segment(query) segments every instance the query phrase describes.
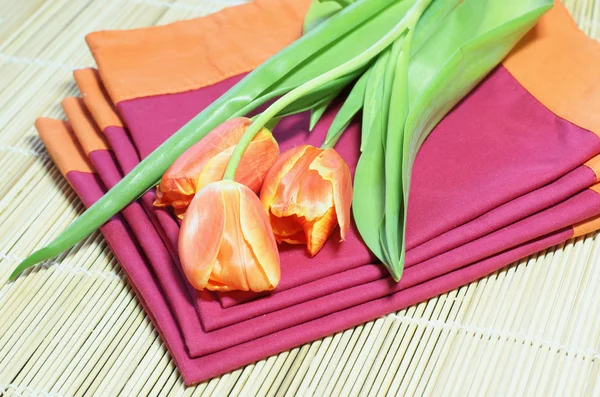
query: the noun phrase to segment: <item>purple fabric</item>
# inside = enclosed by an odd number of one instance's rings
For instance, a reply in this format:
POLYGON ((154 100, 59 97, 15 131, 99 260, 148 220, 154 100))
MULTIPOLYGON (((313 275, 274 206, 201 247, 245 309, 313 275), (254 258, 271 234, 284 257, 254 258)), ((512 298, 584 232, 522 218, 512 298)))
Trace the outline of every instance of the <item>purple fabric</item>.
MULTIPOLYGON (((417 158, 412 183, 408 217, 407 246, 418 251, 407 253, 410 263, 429 259, 438 254, 461 245, 556 203, 596 180, 593 173, 584 169, 572 170, 600 151, 600 141, 595 135, 558 118, 546 109, 518 84, 503 67, 499 67, 441 122, 426 141, 417 158), (576 178, 549 184, 572 171, 576 178), (441 238, 439 245, 436 236, 441 238)), ((131 136, 141 156, 145 156, 173 132, 240 78, 235 78, 209 87, 184 93, 135 99, 117 104, 119 110, 130 129, 131 136)), ((355 231, 344 244, 337 244, 333 238, 315 259, 309 261, 302 246, 284 247, 282 257, 282 281, 276 293, 349 270, 371 262, 355 231), (355 260, 341 261, 336 254, 351 249, 355 260)), ((333 116, 330 112, 311 134, 307 133, 308 120, 305 114, 288 118, 279 125, 276 134, 283 150, 302 143, 319 144, 333 116)), ((338 144, 339 150, 353 168, 358 155, 358 127, 355 123, 345 134, 338 144)), ((223 307, 230 307, 256 297, 252 294, 220 294, 223 307)), ((168 239, 173 242, 178 234, 176 225, 172 224, 164 229, 168 239)))
MULTIPOLYGON (((170 305, 175 317, 179 322, 181 331, 185 340, 193 340, 201 328, 200 320, 194 309, 190 311, 188 306, 175 303, 190 300, 190 296, 187 289, 187 284, 180 273, 180 265, 174 261, 156 228, 151 219, 152 215, 148 215, 140 203, 136 201, 125 208, 121 213, 138 242, 139 246, 146 256, 146 264, 156 276, 167 301, 171 303, 170 305)), ((95 169, 99 171, 99 176, 104 186, 110 189, 123 177, 115 161, 115 157, 111 151, 103 150, 97 150, 89 154, 90 160, 95 169)))
MULTIPOLYGON (((172 260, 168 250, 152 228, 152 224, 136 202, 122 212, 139 240, 143 241, 142 248, 149 259, 149 263, 175 313, 175 317, 182 323, 182 330, 190 355, 194 357, 211 353, 307 321, 409 288, 516 246, 522 243, 566 227, 600 213, 600 195, 590 190, 584 191, 553 207, 479 239, 424 262, 406 268, 402 281, 397 284, 386 278, 381 278, 382 272, 370 266, 362 266, 361 275, 368 275, 376 277, 372 282, 356 285, 353 272, 341 273, 326 280, 330 283, 341 282, 347 286, 334 293, 320 295, 320 282, 285 291, 272 297, 271 312, 265 314, 261 300, 223 309, 209 292, 201 293, 197 308, 200 314, 200 321, 195 313, 179 303, 195 294, 185 281, 178 262, 172 260), (301 304, 293 300, 298 293, 305 297, 301 304), (206 333, 199 335, 201 322, 206 333), (187 287, 192 295, 184 294, 187 287)), ((110 151, 97 151, 90 154, 93 165, 100 173, 105 184, 110 187, 120 179, 110 151)))
MULTIPOLYGON (((386 276, 385 270, 378 265, 365 265, 321 279, 312 281, 297 287, 237 306, 233 305, 223 311, 211 293, 203 293, 197 301, 197 309, 205 330, 210 331, 234 324, 242 320, 262 315, 349 288, 377 280, 386 276)), ((569 191, 580 191, 592 182, 593 174, 587 167, 580 167, 552 184, 542 188, 539 192, 529 193, 535 197, 529 199, 527 195, 515 200, 514 207, 528 206, 535 208, 539 205, 536 200, 536 196, 543 195, 542 204, 551 205, 552 200, 559 201, 569 191), (518 204, 523 201, 525 205, 518 204)), ((526 230, 530 234, 520 235, 515 241, 512 229, 506 229, 498 236, 494 235, 481 239, 454 252, 454 260, 466 264, 514 245, 533 238, 535 227, 530 230, 526 223, 520 230, 526 230), (495 238, 494 244, 487 243, 495 238)), ((110 144, 119 150, 130 151, 126 146, 132 144, 124 129, 111 128, 105 132, 110 144)), ((425 264, 430 266, 449 261, 449 253, 425 264)), ((409 251, 407 268, 419 262, 412 259, 411 251, 409 251)), ((491 222, 484 218, 495 217, 491 214, 486 214, 480 222, 486 225, 491 222)), ((166 245, 176 247, 177 241, 175 233, 172 239, 166 245)), ((555 229, 554 225, 537 232, 537 235, 555 229)), ((103 166, 95 162, 95 167, 102 172, 103 166)), ((147 203, 151 209, 152 198, 147 203)), ((135 164, 128 164, 123 167, 128 168, 135 164)), ((495 210, 503 214, 502 208, 495 210)), ((152 244, 152 249, 158 249, 156 245, 152 244)), ((153 209, 160 213, 164 211, 153 209)), ((512 202, 505 206, 511 206, 512 202)))
POLYGON ((489 211, 471 221, 450 230, 407 251, 407 264, 417 263, 431 258, 458 247, 468 242, 520 220, 525 216, 536 213, 559 203, 569 197, 592 185, 596 180, 596 175, 588 166, 580 166, 554 182, 528 193, 489 211))
MULTIPOLYGON (((181 331, 190 357, 197 357, 213 353, 291 327, 416 286, 512 248, 522 243, 562 229, 568 229, 570 225, 600 213, 600 195, 590 190, 584 191, 553 207, 470 243, 425 262, 407 267, 400 283, 394 283, 390 278, 384 278, 362 285, 355 285, 328 295, 313 294, 314 299, 297 304, 287 302, 299 293, 305 294, 306 285, 297 291, 287 290, 276 296, 279 310, 260 316, 260 312, 253 311, 247 307, 255 308, 254 302, 226 309, 220 307, 210 292, 203 293, 200 297, 200 321, 194 309, 193 295, 186 295, 186 284, 178 263, 174 262, 165 246, 138 203, 134 203, 123 211, 123 215, 132 227, 134 235, 142 242, 141 246, 168 302, 173 310, 175 317, 181 325, 181 331)), ((121 177, 111 152, 102 150, 90 153, 90 158, 94 167, 98 170, 105 185, 111 188, 121 177)), ((339 274, 330 281, 355 280, 346 274, 339 274)), ((381 278, 381 273, 375 272, 370 266, 366 269, 381 278)), ((152 209, 151 201, 143 203, 152 209)))
MULTIPOLYGON (((174 256, 178 224, 164 211, 151 208, 152 193, 145 195, 140 204, 135 203, 123 212, 128 223, 133 226, 131 233, 139 239, 146 270, 159 287, 158 292, 146 293, 146 305, 161 300, 166 305, 155 310, 171 309, 171 313, 161 313, 178 327, 167 324, 166 329, 176 329, 168 335, 161 331, 171 350, 180 349, 178 363, 188 383, 198 381, 274 353, 351 326, 457 287, 456 281, 468 282, 483 275, 532 252, 563 241, 571 236, 570 224, 600 213, 600 195, 587 190, 542 212, 476 239, 428 260, 408 266, 401 282, 396 284, 386 277, 380 265, 369 265, 364 261, 330 276, 309 278, 306 285, 293 285, 268 297, 224 308, 212 293, 204 293, 195 298, 185 292, 186 285, 174 256)), ((522 208, 544 208, 569 196, 564 193, 592 181, 591 173, 582 168, 574 170, 566 182, 559 180, 539 187, 549 199, 538 205, 534 198, 527 198, 528 190, 505 204, 522 201, 522 208)), ((125 171, 135 165, 131 159, 136 151, 124 129, 110 129, 105 132, 125 171)), ((95 166, 101 173, 107 186, 114 184, 121 176, 111 153, 99 150, 90 155, 95 166)), ((561 138, 576 151, 581 142, 568 139, 578 132, 586 139, 592 135, 584 130, 567 130, 561 138)), ((302 247, 289 247, 291 258, 282 255, 283 262, 293 260, 302 247)), ((137 278, 129 276, 138 291, 146 288, 137 278)), ((354 139, 354 146, 357 134, 351 131, 343 139, 354 139)), ((119 257, 129 275, 127 261, 119 257)), ((299 136, 285 138, 287 144, 299 136)), ((302 122, 306 120, 290 119, 285 122, 302 122)), ((111 248, 121 249, 114 240, 111 248)), ((101 194, 94 187, 92 194, 101 194)), ((363 245, 354 244, 365 252, 363 245)), ((338 249, 347 250, 342 244, 338 249)))
MULTIPOLYGON (((173 316, 170 306, 158 285, 158 278, 152 273, 151 268, 121 216, 117 216, 103 226, 101 230, 127 275, 138 297, 162 338, 181 373, 186 384, 194 384, 225 373, 244 365, 344 329, 352 327, 451 290, 488 274, 517 259, 562 242, 571 236, 571 229, 567 228, 472 265, 431 280, 419 285, 388 296, 363 303, 357 306, 278 331, 264 337, 259 337, 224 350, 198 358, 191 358, 186 350, 180 329, 181 322, 173 316)), ((67 178, 86 206, 90 206, 105 192, 97 175, 73 171, 67 174, 67 178)), ((178 303, 193 311, 193 303, 188 300, 178 303)))

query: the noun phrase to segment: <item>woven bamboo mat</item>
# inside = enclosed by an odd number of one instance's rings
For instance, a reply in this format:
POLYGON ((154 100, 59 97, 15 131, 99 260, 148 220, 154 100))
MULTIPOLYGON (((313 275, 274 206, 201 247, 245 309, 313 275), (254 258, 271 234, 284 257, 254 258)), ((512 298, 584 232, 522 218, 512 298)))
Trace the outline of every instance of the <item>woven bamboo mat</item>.
MULTIPOLYGON (((100 29, 127 28, 161 24, 210 13, 242 0, 0 0, 0 251, 0 395, 28 396, 115 395, 344 395, 386 394, 391 395, 600 395, 600 264, 600 236, 596 234, 578 239, 526 259, 484 279, 421 304, 278 355, 192 388, 185 388, 162 343, 135 297, 123 273, 98 232, 59 258, 14 283, 5 283, 9 272, 19 260, 58 234, 82 211, 82 205, 48 157, 31 124, 38 115, 63 118, 60 103, 64 97, 78 94, 70 73, 74 68, 94 65, 83 40, 84 33, 100 29)), ((600 40, 600 0, 566 0, 567 7, 587 34, 600 40)))

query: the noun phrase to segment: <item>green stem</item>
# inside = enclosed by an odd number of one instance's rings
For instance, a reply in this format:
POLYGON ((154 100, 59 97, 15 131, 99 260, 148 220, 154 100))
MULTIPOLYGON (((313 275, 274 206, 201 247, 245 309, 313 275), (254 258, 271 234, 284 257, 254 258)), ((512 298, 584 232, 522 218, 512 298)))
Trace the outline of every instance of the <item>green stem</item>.
MULTIPOLYGON (((428 3, 432 0, 422 0, 417 2, 405 16, 384 36, 378 41, 362 53, 333 69, 299 86, 280 98, 267 108, 248 128, 234 150, 227 166, 223 179, 226 180, 234 180, 237 168, 245 151, 254 138, 269 120, 275 116, 285 108, 306 94, 333 80, 341 77, 367 65, 370 60, 394 42, 412 23, 414 19, 414 9, 421 10, 420 3, 428 3)), ((422 12, 417 14, 417 20, 422 12)))
POLYGON ((351 0, 331 0, 337 2, 339 4, 343 7, 346 7, 353 3, 352 2, 351 0))

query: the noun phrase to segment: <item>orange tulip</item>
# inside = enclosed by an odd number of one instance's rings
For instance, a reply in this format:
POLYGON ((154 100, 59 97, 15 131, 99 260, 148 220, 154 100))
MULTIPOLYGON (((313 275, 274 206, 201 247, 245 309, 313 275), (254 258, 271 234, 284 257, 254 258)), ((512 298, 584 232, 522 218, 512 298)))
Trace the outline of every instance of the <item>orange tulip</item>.
MULTIPOLYGON (((208 184, 222 179, 233 150, 252 121, 247 118, 235 118, 221 124, 207 135, 199 142, 188 149, 175 161, 163 176, 157 188, 155 206, 159 207, 172 206, 177 216, 182 218, 195 193, 208 184)), ((269 129, 263 128, 252 141, 242 157, 235 180, 247 186, 256 193, 260 191, 265 175, 276 159, 279 153, 279 148, 269 129)))
POLYGON ((261 194, 261 200, 268 213, 277 241, 295 244, 307 244, 308 251, 312 256, 316 255, 323 246, 338 223, 343 241, 350 227, 350 210, 353 193, 351 175, 348 165, 335 150, 318 148, 305 145, 297 147, 282 154, 266 175, 261 194))
POLYGON ((280 278, 280 265, 276 242, 267 216, 258 197, 247 187, 239 183, 231 181, 219 181, 207 185, 197 193, 190 204, 181 226, 179 238, 179 254, 184 272, 190 283, 198 290, 230 291, 237 290, 261 292, 274 289, 278 285, 280 278))

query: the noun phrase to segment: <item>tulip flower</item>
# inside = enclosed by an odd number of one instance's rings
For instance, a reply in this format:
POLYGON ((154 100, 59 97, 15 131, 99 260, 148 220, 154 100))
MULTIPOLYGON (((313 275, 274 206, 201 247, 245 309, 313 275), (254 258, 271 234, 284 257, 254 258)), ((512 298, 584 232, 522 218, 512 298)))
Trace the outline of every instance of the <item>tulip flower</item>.
POLYGON ((228 291, 237 290, 260 292, 274 289, 280 281, 280 265, 276 242, 266 213, 258 197, 246 186, 233 181, 220 181, 206 185, 195 196, 189 206, 181 226, 179 238, 179 254, 184 273, 191 284, 198 290, 228 291))
MULTIPOLYGON (((196 193, 208 184, 222 179, 233 150, 252 121, 247 118, 240 117, 226 121, 213 130, 200 141, 184 152, 171 166, 163 176, 157 188, 154 205, 158 207, 172 206, 177 216, 181 218, 196 193)), ((268 129, 262 128, 249 145, 241 160, 239 170, 235 176, 235 180, 247 186, 255 192, 259 192, 268 169, 273 165, 279 153, 278 144, 268 129)))
POLYGON ((268 213, 277 241, 295 244, 306 244, 311 257, 316 255, 323 246, 335 228, 339 223, 341 240, 344 240, 350 226, 350 210, 353 193, 351 175, 348 165, 334 149, 322 149, 307 145, 303 145, 283 153, 268 172, 261 193, 261 200, 268 213))

